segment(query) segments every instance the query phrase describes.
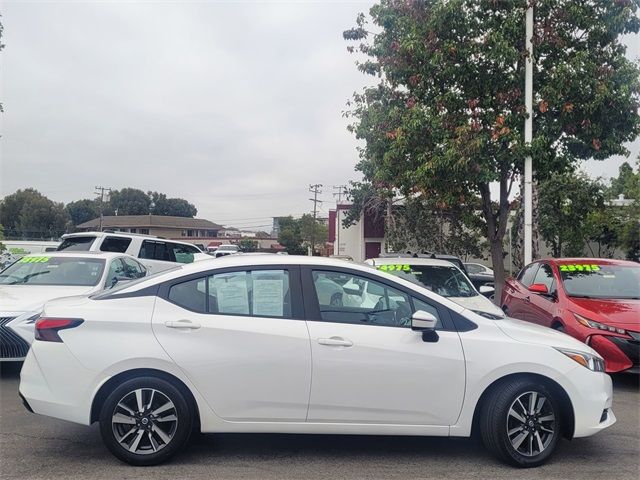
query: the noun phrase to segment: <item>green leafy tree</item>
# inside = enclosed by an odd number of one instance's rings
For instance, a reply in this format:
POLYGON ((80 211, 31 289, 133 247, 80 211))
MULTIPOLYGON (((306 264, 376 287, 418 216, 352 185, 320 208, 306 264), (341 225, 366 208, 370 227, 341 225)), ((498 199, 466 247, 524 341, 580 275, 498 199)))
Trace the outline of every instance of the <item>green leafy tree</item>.
POLYGON ((100 215, 99 203, 96 200, 86 199, 71 202, 66 205, 65 209, 69 216, 73 226, 76 226, 96 218, 100 215))
POLYGON ((538 182, 555 172, 569 171, 579 159, 603 159, 626 152, 623 143, 634 139, 640 130, 638 66, 627 59, 620 35, 639 32, 638 6, 634 0, 602 1, 537 0, 534 36, 534 137, 530 147, 524 144, 523 126, 527 116, 524 105, 525 37, 525 3, 500 0, 432 0, 410 1, 382 0, 369 11, 376 33, 370 33, 366 15, 359 15, 356 27, 344 32, 345 39, 356 43, 348 48, 365 56, 357 68, 380 79, 377 84, 354 96, 346 115, 354 120, 349 129, 364 142, 356 169, 363 173, 364 182, 387 198, 420 194, 448 204, 470 204, 473 197, 479 196, 485 234, 489 242, 498 297, 504 281, 503 244, 509 212, 511 187, 522 175, 525 155, 532 154, 538 182), (495 183, 497 196, 492 195, 490 184, 495 183))
POLYGON ((6 250, 6 246, 3 244, 2 240, 4 240, 4 229, 2 225, 0 223, 0 253, 1 253, 6 250))
POLYGON ((168 198, 165 194, 157 192, 147 192, 151 200, 151 206, 150 213, 157 215, 171 216, 190 217, 192 218, 196 216, 197 212, 197 208, 186 200, 179 198, 168 198))
POLYGON ((615 211, 618 222, 618 230, 617 228, 619 246, 624 250, 627 258, 631 260, 640 261, 640 157, 639 155, 637 166, 637 172, 626 162, 621 165, 618 177, 611 179, 611 184, 608 192, 610 201, 616 200, 618 195, 623 194, 627 200, 633 200, 630 205, 622 207, 612 207, 611 210, 615 211))
POLYGON ((53 202, 36 190, 28 188, 23 190, 19 190, 14 193, 3 198, 0 202, 0 222, 3 226, 6 235, 10 237, 41 239, 56 238, 65 232, 66 226, 69 218, 62 203, 53 202))
POLYGON ((145 215, 151 213, 151 199, 144 191, 133 188, 122 188, 124 189, 112 191, 110 198, 110 207, 119 215, 145 215))
POLYGON ((279 222, 278 243, 284 247, 285 247, 285 251, 291 255, 303 255, 307 253, 306 249, 303 245, 303 239, 300 230, 300 224, 297 220, 290 216, 285 217, 279 217, 279 222))
POLYGON ((297 220, 299 227, 301 237, 305 245, 310 247, 313 243, 317 247, 327 241, 328 235, 328 230, 327 226, 315 220, 311 214, 304 214, 301 218, 297 220))
POLYGON ((238 243, 239 248, 244 252, 256 252, 258 249, 258 242, 249 238, 244 238, 246 239, 241 239, 238 243))

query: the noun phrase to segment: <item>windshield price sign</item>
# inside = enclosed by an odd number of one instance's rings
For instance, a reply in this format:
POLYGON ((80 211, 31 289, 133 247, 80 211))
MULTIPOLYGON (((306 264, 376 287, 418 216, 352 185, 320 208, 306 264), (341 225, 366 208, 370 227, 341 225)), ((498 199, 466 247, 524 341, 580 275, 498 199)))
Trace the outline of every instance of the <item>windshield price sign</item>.
POLYGON ((582 264, 568 264, 566 265, 560 265, 560 271, 564 272, 569 271, 573 272, 576 271, 591 271, 595 272, 600 270, 600 266, 596 265, 582 264))

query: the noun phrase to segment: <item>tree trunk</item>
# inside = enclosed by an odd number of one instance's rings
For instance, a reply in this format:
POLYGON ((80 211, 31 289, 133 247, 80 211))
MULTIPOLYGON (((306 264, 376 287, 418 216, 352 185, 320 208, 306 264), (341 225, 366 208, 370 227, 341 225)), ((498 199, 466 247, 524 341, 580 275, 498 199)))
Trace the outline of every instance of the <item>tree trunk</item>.
POLYGON ((505 281, 506 274, 505 271, 503 257, 503 248, 502 239, 495 239, 490 240, 490 249, 492 261, 492 266, 494 273, 494 286, 495 290, 494 303, 500 307, 501 296, 505 281))

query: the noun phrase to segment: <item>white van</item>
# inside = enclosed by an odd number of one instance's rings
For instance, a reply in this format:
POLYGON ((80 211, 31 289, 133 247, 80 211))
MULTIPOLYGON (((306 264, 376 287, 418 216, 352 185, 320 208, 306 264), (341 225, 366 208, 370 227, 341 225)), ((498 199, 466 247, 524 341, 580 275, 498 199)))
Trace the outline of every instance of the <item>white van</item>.
POLYGON ((153 273, 171 268, 172 264, 179 263, 183 264, 205 259, 211 259, 193 244, 147 235, 118 232, 102 231, 104 232, 85 232, 62 235, 62 242, 56 250, 61 251, 95 251, 125 253, 137 258, 153 273))

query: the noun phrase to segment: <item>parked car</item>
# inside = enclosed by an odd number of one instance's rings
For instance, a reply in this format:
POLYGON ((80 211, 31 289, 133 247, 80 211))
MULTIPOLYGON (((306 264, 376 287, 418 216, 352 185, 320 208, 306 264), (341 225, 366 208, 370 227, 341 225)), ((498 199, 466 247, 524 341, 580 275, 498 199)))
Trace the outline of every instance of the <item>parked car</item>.
MULTIPOLYGON (((443 260, 427 258, 392 258, 387 257, 367 260, 366 263, 374 267, 405 279, 418 285, 422 286, 463 306, 478 313, 501 317, 505 316, 501 309, 479 292, 462 271, 458 267, 447 260, 443 260)), ((486 292, 493 292, 492 288, 486 292)))
POLYGON ((155 465, 177 454, 193 432, 280 433, 469 436, 475 425, 489 450, 508 463, 523 467, 539 466, 549 458, 562 436, 583 437, 595 434, 617 421, 612 411, 612 384, 599 355, 585 344, 553 330, 510 319, 490 320, 414 283, 364 265, 318 257, 265 255, 257 256, 232 255, 212 262, 197 262, 94 295, 49 301, 36 324, 36 337, 22 369, 19 391, 28 410, 85 425, 98 421, 104 443, 117 458, 134 465, 155 465), (334 305, 318 298, 318 283, 324 278, 339 284, 375 283, 382 304, 374 307, 334 305))
POLYGON ((40 315, 45 302, 58 297, 87 294, 111 288, 117 284, 146 276, 147 268, 130 255, 111 253, 83 252, 52 252, 35 255, 25 255, 0 273, 0 361, 12 361, 23 360, 33 339, 36 318, 40 315))
POLYGON ((193 244, 148 235, 120 232, 106 232, 84 232, 63 235, 61 244, 57 247, 57 251, 95 251, 125 253, 137 258, 153 273, 172 268, 175 263, 187 263, 210 258, 193 244))
POLYGON ((240 253, 240 249, 238 245, 224 244, 219 246, 212 254, 215 258, 217 258, 238 253, 240 253))
POLYGON ((481 286, 486 285, 494 288, 494 273, 492 269, 481 264, 477 263, 464 263, 468 276, 476 288, 480 288, 481 286))
POLYGON ((523 268, 517 277, 507 280, 503 291, 501 304, 504 311, 510 316, 556 329, 566 333, 591 346, 604 358, 607 372, 633 371, 640 373, 640 265, 627 261, 591 258, 563 258, 536 261, 523 268))

